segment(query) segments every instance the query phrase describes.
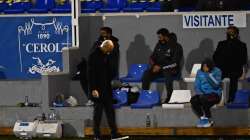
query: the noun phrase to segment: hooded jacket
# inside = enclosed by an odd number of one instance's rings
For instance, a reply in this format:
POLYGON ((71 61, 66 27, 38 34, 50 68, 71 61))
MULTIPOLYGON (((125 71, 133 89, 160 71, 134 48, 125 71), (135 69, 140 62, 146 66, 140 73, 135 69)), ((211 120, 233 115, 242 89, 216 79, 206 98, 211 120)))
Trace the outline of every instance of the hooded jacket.
POLYGON ((221 78, 222 76, 220 68, 214 67, 211 72, 204 72, 201 70, 198 71, 195 80, 195 88, 196 94, 208 94, 215 93, 219 95, 220 96, 222 92, 221 81, 222 83, 221 78))
POLYGON ((157 44, 151 56, 151 61, 152 61, 154 65, 160 65, 162 69, 167 70, 175 69, 176 72, 179 72, 180 70, 180 64, 183 57, 183 50, 181 45, 174 41, 168 41, 167 43, 163 44, 159 42, 157 44))

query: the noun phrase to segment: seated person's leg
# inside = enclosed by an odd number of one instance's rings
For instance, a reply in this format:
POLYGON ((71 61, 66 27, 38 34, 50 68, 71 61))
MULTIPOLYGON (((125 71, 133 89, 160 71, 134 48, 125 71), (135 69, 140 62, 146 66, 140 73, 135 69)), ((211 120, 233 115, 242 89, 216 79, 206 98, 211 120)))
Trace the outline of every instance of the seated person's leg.
POLYGON ((211 93, 213 94, 206 95, 202 95, 201 94, 200 99, 204 113, 205 113, 205 117, 210 118, 212 117, 211 114, 210 108, 216 104, 218 104, 220 101, 220 97, 215 93, 211 93))
POLYGON ((167 91, 167 97, 165 101, 165 103, 168 103, 170 100, 173 90, 173 82, 175 78, 176 75, 177 77, 177 74, 171 74, 171 72, 167 71, 163 71, 163 75, 165 79, 165 83, 167 91))
POLYGON ((149 69, 145 71, 142 78, 142 89, 145 90, 149 90, 151 82, 153 81, 151 80, 157 79, 155 78, 159 77, 160 73, 153 73, 151 69, 149 69))
POLYGON ((201 95, 196 95, 192 97, 190 101, 191 102, 191 106, 194 112, 198 117, 199 118, 203 116, 204 114, 203 115, 202 105, 200 101, 200 97, 199 96, 201 95))

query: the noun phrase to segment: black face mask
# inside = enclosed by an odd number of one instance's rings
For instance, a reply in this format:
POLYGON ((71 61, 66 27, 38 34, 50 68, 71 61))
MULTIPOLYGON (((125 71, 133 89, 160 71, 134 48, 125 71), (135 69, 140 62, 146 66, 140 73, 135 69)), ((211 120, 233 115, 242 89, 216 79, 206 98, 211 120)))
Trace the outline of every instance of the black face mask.
POLYGON ((227 38, 228 40, 232 40, 237 39, 237 35, 233 34, 231 34, 227 33, 227 38))
POLYGON ((106 37, 100 36, 99 36, 98 40, 102 42, 103 41, 107 39, 106 37))

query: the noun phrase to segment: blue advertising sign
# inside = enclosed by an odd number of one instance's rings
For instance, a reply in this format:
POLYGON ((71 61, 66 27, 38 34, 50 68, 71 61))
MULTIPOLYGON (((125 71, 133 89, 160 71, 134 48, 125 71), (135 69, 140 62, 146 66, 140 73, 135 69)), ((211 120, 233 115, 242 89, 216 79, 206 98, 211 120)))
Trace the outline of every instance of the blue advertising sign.
POLYGON ((40 78, 41 73, 48 72, 57 72, 62 71, 62 47, 70 47, 72 42, 71 33, 71 16, 40 16, 38 17, 0 17, 0 32, 1 36, 0 41, 0 77, 8 79, 29 79, 40 78))

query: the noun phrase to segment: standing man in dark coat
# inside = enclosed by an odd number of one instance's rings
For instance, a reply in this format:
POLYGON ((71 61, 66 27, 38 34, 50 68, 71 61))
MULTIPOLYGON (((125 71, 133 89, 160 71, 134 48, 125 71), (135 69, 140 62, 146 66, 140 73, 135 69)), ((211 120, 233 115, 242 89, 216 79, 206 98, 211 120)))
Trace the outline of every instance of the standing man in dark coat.
POLYGON ((242 75, 243 74, 244 76, 244 66, 247 66, 248 57, 247 52, 247 48, 245 43, 239 40, 239 30, 236 26, 231 26, 227 28, 227 40, 221 41, 219 42, 215 52, 213 56, 214 61, 217 67, 221 69, 222 71, 222 78, 229 78, 230 80, 229 98, 227 102, 229 103, 234 101, 236 90, 237 92, 238 86, 238 80, 242 75))
POLYGON ((122 137, 118 135, 115 117, 115 113, 113 108, 112 97, 112 93, 111 82, 115 75, 114 71, 114 67, 112 65, 112 58, 111 54, 114 48, 114 43, 110 40, 104 40, 101 45, 95 48, 91 53, 89 57, 89 77, 92 99, 94 102, 94 113, 93 117, 94 123, 94 136, 95 136, 94 140, 101 140, 100 135, 101 137, 100 130, 100 126, 103 110, 105 111, 107 117, 108 123, 111 129, 111 139, 113 140, 120 139, 124 139, 128 137, 122 137))
MULTIPOLYGON (((110 62, 113 68, 113 71, 114 75, 113 79, 115 79, 119 77, 119 64, 120 56, 118 38, 114 37, 112 34, 112 29, 109 27, 102 27, 101 29, 100 27, 99 35, 98 39, 95 41, 90 51, 91 53, 97 49, 95 48, 97 48, 101 45, 103 41, 107 40, 111 40, 114 45, 114 49, 113 50, 109 55, 110 58, 111 56, 111 62, 110 62)), ((81 77, 80 82, 81 82, 81 86, 84 90, 87 95, 90 93, 85 91, 89 91, 88 88, 88 84, 89 78, 87 73, 83 73, 84 76, 87 76, 85 77, 81 77)), ((92 106, 93 104, 92 100, 89 98, 88 103, 87 101, 86 106, 92 106)), ((86 96, 88 97, 90 96, 86 96)))
POLYGON ((173 36, 169 37, 169 32, 166 28, 162 28, 157 31, 157 34, 159 38, 159 42, 157 43, 155 48, 150 58, 150 62, 151 66, 148 70, 145 71, 143 76, 142 79, 142 89, 145 90, 149 90, 150 85, 151 81, 155 79, 163 76, 165 78, 165 82, 167 91, 167 97, 164 103, 168 103, 171 97, 173 90, 173 81, 181 78, 181 70, 180 65, 183 55, 183 50, 180 44, 177 43, 175 38, 173 36))
POLYGON ((119 42, 119 39, 112 35, 112 29, 109 27, 104 27, 100 28, 100 35, 97 40, 94 44, 92 48, 91 47, 91 51, 95 50, 95 48, 99 47, 103 41, 107 40, 111 40, 112 41, 114 45, 114 49, 113 50, 110 54, 110 57, 112 57, 111 62, 114 69, 114 79, 117 78, 119 78, 119 67, 120 53, 119 48, 120 46, 118 42, 119 42))

